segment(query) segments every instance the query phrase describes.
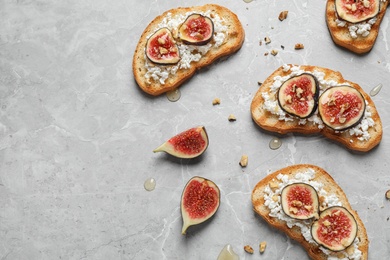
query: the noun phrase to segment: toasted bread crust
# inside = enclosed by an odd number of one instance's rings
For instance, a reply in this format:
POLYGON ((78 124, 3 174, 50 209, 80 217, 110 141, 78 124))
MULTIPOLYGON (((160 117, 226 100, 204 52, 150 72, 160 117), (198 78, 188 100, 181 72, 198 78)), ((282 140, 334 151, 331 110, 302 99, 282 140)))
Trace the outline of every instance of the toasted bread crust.
POLYGON ((369 242, 364 224, 358 215, 356 211, 353 210, 345 194, 330 175, 323 169, 317 166, 306 164, 299 164, 286 167, 268 175, 263 179, 257 183, 253 190, 251 199, 252 201, 254 211, 262 217, 267 223, 281 231, 286 233, 289 237, 300 243, 306 250, 308 254, 312 259, 317 260, 328 259, 327 255, 320 250, 318 245, 313 243, 309 243, 302 235, 299 227, 295 226, 292 228, 287 227, 286 222, 277 218, 271 217, 269 215, 270 211, 268 207, 264 205, 265 188, 271 181, 275 181, 278 174, 288 175, 289 179, 299 172, 303 172, 311 168, 315 171, 315 175, 313 181, 319 182, 324 184, 324 189, 330 194, 334 194, 338 197, 342 204, 354 217, 358 225, 358 232, 357 236, 360 241, 357 248, 362 252, 362 260, 367 259, 368 257, 368 248, 369 242))
POLYGON ((142 90, 151 95, 156 96, 168 91, 175 89, 181 85, 195 74, 196 71, 211 64, 219 58, 232 54, 240 49, 243 43, 245 36, 244 30, 237 16, 227 8, 213 4, 207 4, 202 6, 198 6, 172 9, 165 12, 154 19, 146 28, 142 34, 136 48, 133 58, 133 72, 136 82, 142 90), (163 85, 158 81, 149 82, 145 77, 147 70, 145 67, 145 48, 148 37, 157 30, 158 26, 170 12, 173 16, 181 14, 202 12, 206 12, 208 10, 222 18, 227 28, 227 36, 223 44, 218 47, 214 45, 199 61, 191 61, 191 67, 187 69, 180 68, 174 75, 170 75, 163 85))
POLYGON ((300 126, 298 118, 292 121, 287 121, 279 120, 277 116, 262 108, 265 101, 262 96, 262 92, 269 92, 276 76, 285 76, 289 75, 290 71, 287 72, 283 71, 283 66, 274 71, 262 84, 252 100, 251 109, 252 117, 255 123, 265 130, 281 134, 285 134, 293 132, 306 135, 319 133, 330 139, 335 141, 343 145, 352 150, 366 152, 370 150, 380 143, 382 136, 382 123, 374 103, 371 98, 358 84, 344 79, 340 72, 335 71, 325 68, 314 66, 303 65, 299 68, 309 73, 316 71, 325 73, 324 80, 333 80, 339 83, 346 83, 357 89, 364 97, 370 107, 371 117, 374 121, 375 125, 367 130, 370 135, 370 140, 359 140, 357 136, 353 136, 349 134, 349 131, 337 132, 327 127, 321 129, 312 121, 300 126))
POLYGON ((352 38, 349 32, 348 27, 339 27, 336 22, 337 14, 335 8, 335 0, 328 0, 326 7, 326 20, 328 28, 333 40, 336 44, 356 53, 361 54, 368 52, 372 49, 378 35, 380 25, 386 12, 389 1, 384 2, 380 0, 380 10, 377 16, 377 20, 372 26, 369 34, 366 38, 358 34, 357 38, 352 38))

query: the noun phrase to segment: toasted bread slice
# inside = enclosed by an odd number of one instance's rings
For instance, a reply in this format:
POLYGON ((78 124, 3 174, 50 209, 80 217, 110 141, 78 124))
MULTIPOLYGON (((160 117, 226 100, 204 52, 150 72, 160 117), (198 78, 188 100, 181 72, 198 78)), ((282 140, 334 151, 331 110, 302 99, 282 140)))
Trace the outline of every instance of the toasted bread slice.
POLYGON ((380 143, 382 136, 382 124, 376 108, 370 96, 357 84, 344 79, 340 72, 321 67, 304 65, 300 66, 294 65, 283 65, 270 75, 262 84, 252 100, 251 107, 251 112, 254 122, 267 131, 276 132, 280 134, 285 134, 293 132, 304 134, 311 134, 320 133, 328 138, 337 141, 352 150, 364 152, 368 151, 380 143), (366 110, 364 118, 358 126, 348 130, 340 131, 336 131, 326 126, 322 125, 322 121, 318 115, 318 109, 313 116, 305 120, 300 120, 299 118, 289 117, 287 121, 276 114, 270 112, 265 103, 264 94, 268 94, 271 101, 275 102, 275 109, 281 110, 276 100, 275 89, 273 85, 276 80, 285 80, 291 76, 296 75, 303 72, 312 74, 318 79, 321 91, 320 92, 331 86, 340 85, 350 85, 359 91, 365 98, 368 111, 366 110), (367 126, 366 120, 370 121, 371 125, 364 131, 361 130, 367 126))
MULTIPOLYGON (((362 34, 356 34, 356 37, 352 37, 349 30, 349 26, 355 25, 346 21, 342 24, 337 23, 341 20, 338 17, 335 7, 335 0, 328 0, 326 7, 326 20, 328 28, 334 42, 338 45, 350 50, 351 51, 360 54, 368 52, 371 50, 375 42, 379 32, 379 28, 387 9, 388 3, 389 5, 389 0, 384 1, 380 0, 380 10, 376 17, 376 21, 372 21, 371 30, 367 36, 362 36, 362 34), (339 24, 344 26, 338 26, 339 24)), ((367 21, 362 23, 367 23, 367 21)))
POLYGON ((306 249, 309 256, 313 259, 317 260, 328 259, 328 254, 335 256, 344 256, 342 258, 348 255, 359 254, 360 250, 362 260, 367 259, 368 255, 368 247, 369 243, 365 227, 357 212, 352 209, 345 194, 330 175, 323 169, 317 166, 306 164, 299 164, 286 167, 268 175, 263 179, 257 183, 253 190, 251 199, 254 211, 258 214, 270 225, 284 232, 291 238, 297 241, 306 249), (347 209, 355 218, 358 228, 357 236, 353 244, 343 251, 335 252, 320 247, 312 238, 310 233, 307 233, 310 228, 311 222, 291 219, 276 207, 271 210, 267 200, 274 200, 277 196, 278 202, 274 202, 280 206, 280 192, 285 185, 294 182, 305 182, 314 186, 320 197, 321 211, 333 204, 337 204, 347 209), (338 202, 326 199, 335 196, 338 198, 338 202), (305 232, 307 240, 301 232, 305 232), (298 225, 293 224, 298 222, 298 225), (302 227, 297 226, 302 224, 302 227))
POLYGON ((133 73, 136 81, 142 90, 151 95, 156 96, 168 91, 178 88, 181 84, 193 76, 196 71, 204 67, 209 65, 221 57, 232 54, 240 49, 244 41, 245 33, 240 21, 237 16, 227 8, 213 4, 205 4, 207 5, 182 8, 178 8, 169 10, 157 17, 148 25, 142 34, 136 48, 133 60, 133 73), (145 48, 148 38, 161 27, 166 27, 171 30, 174 38, 179 48, 179 51, 182 58, 177 64, 171 65, 160 65, 150 62, 145 54, 145 48), (180 41, 177 34, 178 28, 185 20, 189 15, 195 13, 199 13, 211 18, 214 24, 214 36, 210 43, 203 46, 186 45, 180 41), (188 61, 188 57, 192 54, 197 54, 198 58, 188 61), (158 74, 162 71, 170 71, 165 78, 158 74), (209 48, 206 53, 202 54, 203 48, 209 48), (156 73, 151 73, 152 69, 156 71, 156 73))

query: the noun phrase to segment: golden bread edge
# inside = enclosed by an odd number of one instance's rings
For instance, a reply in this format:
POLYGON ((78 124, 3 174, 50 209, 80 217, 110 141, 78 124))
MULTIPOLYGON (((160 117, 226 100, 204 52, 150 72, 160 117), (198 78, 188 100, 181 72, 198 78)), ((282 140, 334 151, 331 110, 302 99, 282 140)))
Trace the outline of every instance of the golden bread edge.
MULTIPOLYGON (((375 105, 371 98, 358 84, 344 79, 341 73, 330 69, 316 66, 306 65, 300 65, 299 67, 303 70, 308 72, 319 71, 325 73, 324 79, 331 78, 336 81, 349 84, 361 92, 371 108, 372 118, 375 122, 375 126, 368 129, 371 137, 368 141, 359 141, 356 136, 350 136, 347 130, 346 132, 338 133, 326 127, 320 129, 313 123, 307 123, 304 125, 299 125, 297 120, 285 122, 285 121, 278 120, 278 117, 262 108, 264 101, 261 95, 262 92, 268 92, 274 81, 274 76, 286 76, 291 73, 283 71, 283 66, 280 67, 271 74, 263 83, 259 88, 252 100, 251 109, 252 118, 256 124, 265 130, 282 134, 293 133, 291 132, 307 135, 319 133, 326 137, 343 145, 349 149, 361 152, 368 152, 380 143, 383 133, 381 120, 375 105), (277 122, 271 125, 268 123, 272 118, 277 122)), ((287 64, 290 66, 299 66, 292 64, 287 64)))
MULTIPOLYGON (((251 198, 254 211, 273 227, 287 234, 292 239, 300 243, 305 249, 312 259, 318 260, 323 259, 327 259, 327 256, 321 251, 317 245, 311 244, 305 240, 301 233, 299 228, 295 226, 291 229, 287 227, 286 222, 269 216, 270 211, 264 204, 264 188, 279 174, 283 174, 291 176, 299 172, 310 168, 315 170, 316 174, 313 180, 321 182, 326 181, 328 185, 331 185, 332 191, 331 193, 336 193, 342 202, 344 207, 348 209, 355 218, 358 225, 358 232, 357 237, 359 237, 360 241, 358 248, 362 252, 362 256, 361 260, 365 260, 368 259, 368 248, 369 242, 364 224, 355 210, 353 210, 343 190, 325 170, 317 166, 309 164, 298 164, 285 167, 274 172, 268 175, 257 183, 253 189, 251 198)), ((325 185, 323 188, 329 192, 330 187, 325 185)))
POLYGON ((157 96, 168 91, 175 89, 181 85, 195 74, 196 71, 211 64, 220 58, 230 55, 238 51, 242 46, 245 36, 245 32, 241 23, 236 14, 231 11, 227 8, 216 4, 207 4, 202 6, 184 7, 180 7, 168 10, 154 19, 144 30, 136 47, 132 62, 134 78, 140 88, 145 92, 153 96, 157 96), (190 12, 200 12, 208 10, 214 10, 229 26, 228 37, 223 45, 210 49, 208 53, 200 59, 200 61, 191 63, 192 66, 188 69, 179 69, 175 75, 168 78, 165 84, 161 84, 157 82, 152 82, 152 84, 148 84, 143 76, 146 72, 144 50, 147 39, 147 37, 155 31, 159 23, 166 17, 168 13, 176 14, 190 12))

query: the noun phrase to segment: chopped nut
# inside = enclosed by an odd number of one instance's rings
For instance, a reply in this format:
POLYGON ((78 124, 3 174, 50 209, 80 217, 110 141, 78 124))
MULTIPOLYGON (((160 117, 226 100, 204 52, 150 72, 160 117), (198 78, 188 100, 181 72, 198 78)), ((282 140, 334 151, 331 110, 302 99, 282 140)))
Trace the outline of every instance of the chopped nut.
POLYGON ((164 54, 168 53, 168 50, 166 48, 160 47, 159 48, 159 52, 160 54, 164 54))
POLYGON ((239 164, 240 164, 241 167, 246 167, 248 163, 248 156, 244 154, 245 155, 242 155, 241 159, 239 164))
POLYGON ((301 94, 304 92, 303 89, 298 87, 296 90, 297 95, 300 99, 301 98, 301 94))
POLYGON ((363 3, 364 7, 368 8, 370 5, 370 1, 368 0, 363 0, 363 3))
POLYGON ((263 253, 265 251, 267 243, 265 242, 267 241, 264 241, 260 243, 259 248, 260 253, 263 253))
POLYGON ((271 39, 268 37, 266 37, 264 38, 265 44, 267 44, 271 43, 271 39))
POLYGON ((293 206, 301 207, 303 204, 302 202, 297 200, 293 200, 292 203, 293 206))
POLYGON ((215 17, 214 13, 211 13, 210 16, 210 18, 214 18, 215 17))
POLYGON ((298 210, 296 207, 290 207, 290 212, 294 214, 297 214, 298 210))
POLYGON ((279 200, 279 196, 275 194, 275 195, 272 196, 272 200, 276 202, 279 200))
POLYGON ((291 95, 287 95, 285 100, 287 104, 288 103, 292 103, 292 96, 291 95))
POLYGON ((232 114, 230 114, 228 118, 228 120, 232 122, 232 121, 236 121, 236 117, 232 114))
POLYGON ((354 253, 355 249, 353 245, 349 246, 346 250, 346 251, 348 255, 352 255, 354 253))
POLYGON ((274 57, 275 56, 278 54, 278 51, 274 49, 271 51, 271 53, 274 57))
POLYGON ((386 199, 390 199, 390 190, 386 191, 385 195, 386 199))
POLYGON ((280 21, 282 21, 286 19, 288 14, 288 11, 282 11, 279 15, 279 17, 278 17, 280 21))
POLYGON ((304 45, 301 43, 296 43, 294 48, 297 50, 300 49, 304 49, 304 45))
POLYGON ((245 245, 244 248, 245 251, 250 254, 253 254, 254 252, 253 248, 249 245, 245 245))
POLYGON ((356 4, 352 4, 351 7, 351 9, 353 12, 357 10, 357 8, 356 4))
POLYGON ((262 46, 262 41, 260 39, 259 43, 259 46, 262 46))
POLYGON ((165 40, 162 38, 158 38, 158 43, 161 44, 165 44, 165 40))
POLYGON ((214 100, 213 98, 212 104, 215 105, 219 105, 220 103, 220 98, 215 98, 214 100))
POLYGON ((265 51, 264 56, 268 56, 269 54, 270 53, 266 52, 265 51))
POLYGON ((346 118, 344 117, 340 117, 339 120, 340 123, 342 124, 346 122, 346 118))
POLYGON ((258 81, 258 85, 261 86, 262 84, 262 82, 258 81))
POLYGON ((331 223, 327 220, 326 220, 323 222, 324 226, 330 226, 331 223))
POLYGON ((311 205, 306 205, 303 207, 309 211, 313 208, 311 205))

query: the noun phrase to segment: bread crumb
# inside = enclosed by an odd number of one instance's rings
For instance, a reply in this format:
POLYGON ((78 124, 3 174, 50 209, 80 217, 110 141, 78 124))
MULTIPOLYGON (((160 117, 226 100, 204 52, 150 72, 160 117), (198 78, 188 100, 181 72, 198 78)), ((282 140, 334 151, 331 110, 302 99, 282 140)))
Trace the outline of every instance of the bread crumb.
POLYGON ((267 241, 264 241, 260 243, 259 248, 260 253, 263 253, 265 251, 267 243, 265 242, 267 241))
POLYGON ((239 163, 241 167, 246 167, 248 163, 248 156, 244 154, 244 156, 243 154, 239 163))
POLYGON ((266 52, 265 51, 264 56, 268 56, 269 54, 269 52, 266 52))
POLYGON ((264 38, 265 44, 267 44, 271 43, 271 39, 268 37, 266 37, 264 38))
POLYGON ((276 49, 273 49, 271 52, 272 55, 275 56, 279 53, 278 52, 276 49))
POLYGON ((244 248, 245 251, 250 254, 253 254, 254 250, 253 249, 250 245, 245 245, 244 248))
POLYGON ((220 98, 215 98, 212 102, 213 105, 219 105, 220 103, 220 98))
POLYGON ((294 48, 297 50, 302 49, 304 49, 304 45, 301 43, 296 43, 294 48))
POLYGON ((236 121, 236 117, 232 114, 230 114, 228 118, 228 120, 232 122, 232 121, 236 121))
POLYGON ((282 21, 286 19, 288 14, 288 11, 282 11, 279 15, 279 17, 278 17, 280 21, 282 21))

